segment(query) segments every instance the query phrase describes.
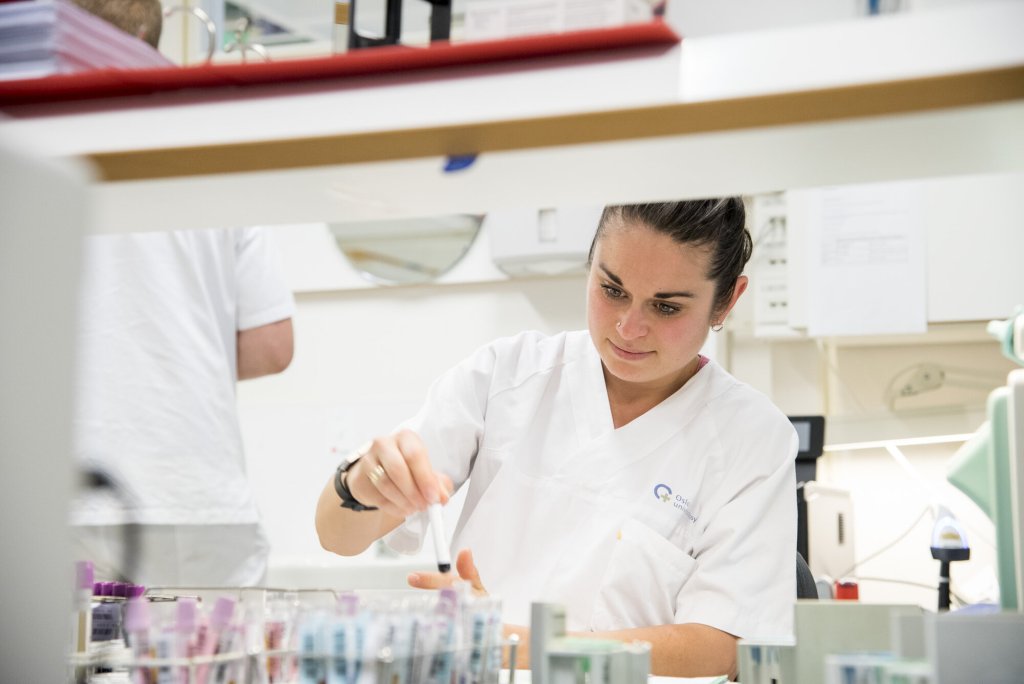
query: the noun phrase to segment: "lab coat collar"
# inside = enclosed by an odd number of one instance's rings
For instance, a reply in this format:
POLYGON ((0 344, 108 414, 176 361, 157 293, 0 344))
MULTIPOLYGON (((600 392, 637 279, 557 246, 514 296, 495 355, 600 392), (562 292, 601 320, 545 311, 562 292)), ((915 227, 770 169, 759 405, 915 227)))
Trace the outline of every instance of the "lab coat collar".
POLYGON ((690 423, 713 394, 714 379, 722 372, 712 360, 699 370, 686 384, 662 402, 628 424, 614 429, 601 359, 587 332, 573 341, 580 345, 577 356, 578 366, 569 374, 576 428, 581 449, 565 463, 565 468, 572 470, 610 472, 604 460, 613 460, 619 462, 611 470, 627 467, 648 456, 690 423))

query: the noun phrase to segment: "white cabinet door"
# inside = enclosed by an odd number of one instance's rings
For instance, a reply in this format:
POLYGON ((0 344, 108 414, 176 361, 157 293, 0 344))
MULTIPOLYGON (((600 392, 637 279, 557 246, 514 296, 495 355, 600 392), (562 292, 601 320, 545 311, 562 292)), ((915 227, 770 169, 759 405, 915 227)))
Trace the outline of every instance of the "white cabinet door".
MULTIPOLYGON (((1017 305, 1024 303, 1024 221, 1021 210, 1024 193, 1024 174, 970 176, 911 181, 920 191, 920 221, 924 225, 926 257, 927 319, 929 323, 984 320, 1008 317, 1017 305)), ((807 329, 809 316, 808 287, 809 260, 815 255, 807 253, 807 237, 820 227, 813 225, 806 208, 818 189, 787 192, 787 249, 789 270, 788 289, 789 323, 792 328, 807 329)))

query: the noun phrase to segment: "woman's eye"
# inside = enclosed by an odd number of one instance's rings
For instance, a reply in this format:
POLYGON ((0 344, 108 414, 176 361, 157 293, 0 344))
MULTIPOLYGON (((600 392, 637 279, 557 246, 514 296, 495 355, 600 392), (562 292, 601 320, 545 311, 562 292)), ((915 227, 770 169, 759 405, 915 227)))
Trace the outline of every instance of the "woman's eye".
POLYGON ((619 289, 608 285, 602 285, 605 294, 610 298, 619 298, 623 296, 623 292, 619 289))
POLYGON ((664 315, 672 315, 678 313, 680 309, 676 306, 664 303, 656 303, 656 308, 658 312, 664 315))

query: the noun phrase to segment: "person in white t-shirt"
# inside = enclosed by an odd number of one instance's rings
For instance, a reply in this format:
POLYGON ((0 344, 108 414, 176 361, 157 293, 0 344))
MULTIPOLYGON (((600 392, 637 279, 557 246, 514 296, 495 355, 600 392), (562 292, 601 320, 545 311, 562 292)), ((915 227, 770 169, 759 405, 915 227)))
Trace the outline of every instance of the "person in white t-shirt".
POLYGON ((294 302, 262 228, 246 228, 88 236, 84 242, 78 349, 78 378, 73 429, 75 453, 83 468, 114 486, 113 496, 89 494, 72 508, 76 557, 96 562, 98 575, 115 576, 130 573, 129 580, 150 586, 253 586, 265 581, 268 547, 247 477, 236 403, 236 382, 283 371, 292 359, 294 302), (123 522, 137 523, 141 536, 136 556, 122 547, 123 522))
MULTIPOLYGON (((794 464, 798 438, 790 422, 766 397, 730 376, 721 366, 699 354, 710 330, 718 328, 748 285, 742 271, 753 250, 740 198, 606 207, 591 247, 587 305, 588 330, 549 335, 527 332, 486 345, 435 381, 420 412, 393 435, 380 437, 344 460, 321 493, 315 521, 321 544, 329 551, 352 556, 383 535, 397 551, 416 552, 425 536, 424 509, 464 485, 469 488, 453 539, 458 577, 501 597, 507 632, 527 637, 531 601, 564 604, 569 628, 578 633, 652 643, 652 672, 672 676, 735 674, 737 638, 770 639, 790 635, 795 594, 796 508, 794 464)), ((413 587, 436 588, 452 583, 452 573, 414 573, 408 580, 413 587)))

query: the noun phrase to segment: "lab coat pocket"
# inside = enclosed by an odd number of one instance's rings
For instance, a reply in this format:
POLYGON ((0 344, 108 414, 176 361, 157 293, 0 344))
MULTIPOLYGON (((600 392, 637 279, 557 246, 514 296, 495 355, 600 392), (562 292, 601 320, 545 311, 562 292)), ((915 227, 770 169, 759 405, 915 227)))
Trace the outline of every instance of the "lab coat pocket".
POLYGON ((599 631, 673 623, 678 593, 696 568, 694 559, 659 533, 635 519, 627 519, 620 528, 599 591, 591 622, 592 629, 599 631))

